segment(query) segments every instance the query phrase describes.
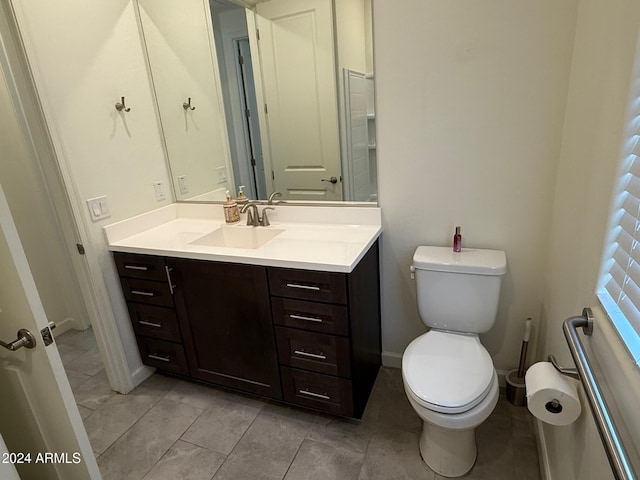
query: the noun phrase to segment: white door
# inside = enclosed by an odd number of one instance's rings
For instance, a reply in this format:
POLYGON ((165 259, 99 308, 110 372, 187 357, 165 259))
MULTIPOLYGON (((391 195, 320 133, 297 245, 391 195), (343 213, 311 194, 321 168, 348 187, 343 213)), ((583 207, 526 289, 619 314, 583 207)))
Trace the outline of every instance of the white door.
POLYGON ((259 31, 259 49, 266 106, 267 129, 261 128, 261 132, 268 131, 269 142, 262 143, 270 146, 270 156, 275 190, 282 192, 286 198, 294 200, 342 200, 338 118, 334 53, 332 0, 271 0, 257 4, 257 24, 259 31))
POLYGON ((46 347, 40 332, 47 329, 48 323, 4 194, 0 186, 0 340, 7 344, 17 339, 19 330, 26 329, 35 336, 35 348, 24 347, 12 351, 0 345, 0 431, 7 448, 0 461, 14 464, 22 480, 60 480, 101 479, 100 474, 75 402, 55 342, 46 347))

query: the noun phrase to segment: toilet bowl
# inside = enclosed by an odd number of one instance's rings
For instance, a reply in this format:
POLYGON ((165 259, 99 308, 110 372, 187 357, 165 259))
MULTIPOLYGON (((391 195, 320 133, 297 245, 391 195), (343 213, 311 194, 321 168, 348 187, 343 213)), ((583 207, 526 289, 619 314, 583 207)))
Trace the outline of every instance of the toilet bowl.
POLYGON ((403 358, 403 383, 409 402, 423 422, 423 427, 420 442, 420 452, 425 463, 434 471, 442 476, 455 477, 463 475, 471 469, 475 462, 477 451, 475 439, 475 430, 491 413, 497 404, 499 392, 497 376, 489 355, 476 337, 450 333, 431 331, 414 340, 405 351, 403 358))
POLYGON ((497 375, 490 355, 480 342, 479 334, 488 331, 494 323, 497 309, 501 278, 506 271, 506 257, 504 252, 495 250, 465 249, 461 252, 452 252, 450 248, 421 246, 415 251, 412 268, 416 278, 419 313, 422 320, 431 330, 413 340, 403 353, 402 372, 404 388, 410 403, 423 422, 419 446, 423 460, 434 472, 447 477, 461 477, 473 467, 477 454, 475 430, 491 413, 497 404, 499 391, 497 375))

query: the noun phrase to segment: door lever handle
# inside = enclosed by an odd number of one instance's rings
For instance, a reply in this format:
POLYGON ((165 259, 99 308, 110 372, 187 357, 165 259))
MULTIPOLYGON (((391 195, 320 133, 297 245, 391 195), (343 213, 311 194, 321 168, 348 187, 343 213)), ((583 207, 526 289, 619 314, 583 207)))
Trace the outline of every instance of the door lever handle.
POLYGON ((326 179, 321 179, 321 181, 325 182, 329 182, 333 184, 336 184, 338 182, 338 178, 334 176, 330 177, 332 178, 326 179))
POLYGON ((9 343, 6 343, 0 340, 0 346, 12 351, 18 350, 23 347, 30 349, 34 348, 36 345, 36 338, 29 330, 25 329, 20 329, 17 334, 17 339, 9 343))

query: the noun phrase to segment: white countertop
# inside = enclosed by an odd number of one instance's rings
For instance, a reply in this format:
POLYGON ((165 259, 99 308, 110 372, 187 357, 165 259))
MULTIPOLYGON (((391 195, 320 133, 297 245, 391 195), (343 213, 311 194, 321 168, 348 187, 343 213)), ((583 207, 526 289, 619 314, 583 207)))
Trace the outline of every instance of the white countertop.
POLYGON ((376 207, 326 207, 276 206, 275 210, 267 212, 272 225, 268 227, 245 227, 245 215, 239 224, 226 226, 222 216, 222 206, 218 204, 195 204, 181 203, 171 205, 104 227, 110 250, 122 252, 279 267, 350 273, 381 233, 381 218, 380 209, 376 207), (277 229, 283 231, 265 244, 256 249, 242 248, 218 247, 189 244, 195 240, 221 227, 237 229, 277 229))

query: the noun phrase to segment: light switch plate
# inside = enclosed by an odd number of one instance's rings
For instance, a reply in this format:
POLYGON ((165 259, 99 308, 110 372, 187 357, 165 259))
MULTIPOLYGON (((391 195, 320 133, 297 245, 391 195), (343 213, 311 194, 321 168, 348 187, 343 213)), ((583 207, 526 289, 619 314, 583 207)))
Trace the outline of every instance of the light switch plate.
POLYGON ((94 197, 96 198, 87 199, 87 202, 91 218, 94 222, 111 216, 107 198, 106 196, 94 197))

